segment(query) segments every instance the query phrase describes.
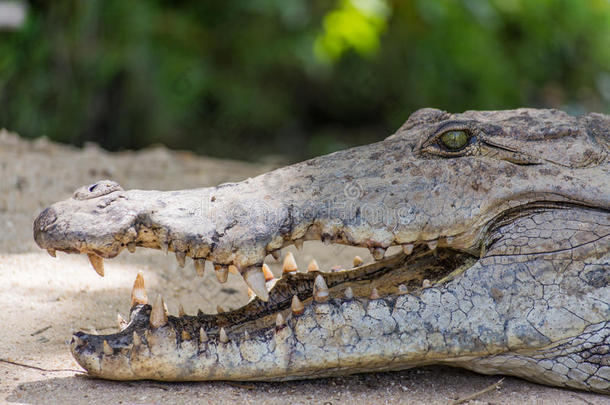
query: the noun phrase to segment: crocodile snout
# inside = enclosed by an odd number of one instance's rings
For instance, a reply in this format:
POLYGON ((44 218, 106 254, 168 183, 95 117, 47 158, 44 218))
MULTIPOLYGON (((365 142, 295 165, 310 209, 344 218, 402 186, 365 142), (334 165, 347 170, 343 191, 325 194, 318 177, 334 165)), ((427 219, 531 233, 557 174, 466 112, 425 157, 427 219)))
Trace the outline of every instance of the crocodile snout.
POLYGON ((36 219, 33 226, 34 238, 36 242, 41 248, 45 248, 44 236, 49 227, 53 225, 57 220, 57 215, 55 211, 52 207, 48 207, 42 211, 36 219))

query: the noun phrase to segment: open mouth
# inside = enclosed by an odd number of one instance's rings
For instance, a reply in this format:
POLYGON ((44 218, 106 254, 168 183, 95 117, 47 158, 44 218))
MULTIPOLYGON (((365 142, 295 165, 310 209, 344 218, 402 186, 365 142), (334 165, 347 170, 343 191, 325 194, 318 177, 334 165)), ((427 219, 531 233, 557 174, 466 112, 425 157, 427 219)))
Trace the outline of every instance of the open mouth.
POLYGON ((79 332, 73 335, 70 346, 74 356, 86 369, 95 374, 97 369, 101 372, 101 361, 116 355, 127 355, 140 348, 149 348, 160 333, 169 345, 168 349, 177 349, 185 345, 193 346, 198 356, 205 356, 210 347, 229 343, 233 340, 267 339, 303 314, 312 303, 320 304, 332 300, 358 300, 364 303, 381 299, 390 303, 402 294, 411 293, 453 280, 479 260, 473 255, 444 246, 421 244, 404 246, 401 252, 365 265, 360 257, 354 257, 354 267, 347 269, 334 268, 323 272, 314 259, 310 262, 307 269, 299 270, 291 253, 287 253, 283 260, 283 273, 280 278, 274 278, 267 266, 262 266, 269 300, 264 301, 250 292, 251 300, 239 309, 212 315, 202 313, 187 315, 181 309, 178 316, 170 316, 161 296, 152 302, 147 296, 143 274, 139 273, 134 283, 131 295, 131 308, 129 320, 119 320, 119 332, 114 334, 96 335, 79 332))

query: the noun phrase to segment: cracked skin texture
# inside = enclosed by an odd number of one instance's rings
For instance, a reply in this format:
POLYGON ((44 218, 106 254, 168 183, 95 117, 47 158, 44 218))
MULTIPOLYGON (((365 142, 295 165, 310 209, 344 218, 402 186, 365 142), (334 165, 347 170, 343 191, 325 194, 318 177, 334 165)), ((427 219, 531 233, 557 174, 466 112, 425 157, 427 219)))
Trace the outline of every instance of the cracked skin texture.
POLYGON ((108 379, 207 380, 280 380, 321 377, 369 371, 396 370, 428 364, 448 364, 488 374, 514 375, 544 384, 610 393, 610 117, 599 113, 573 117, 556 110, 469 111, 458 115, 425 108, 414 113, 395 134, 378 143, 342 151, 269 172, 255 178, 211 188, 166 192, 133 190, 125 191, 115 182, 103 181, 77 190, 73 198, 47 207, 34 222, 34 238, 41 248, 109 258, 135 246, 174 251, 179 264, 188 256, 199 266, 208 259, 221 274, 234 265, 257 295, 244 307, 227 313, 167 316, 160 301, 151 307, 145 299, 134 302, 127 327, 116 334, 98 336, 78 332, 72 337, 71 350, 78 362, 92 375, 108 379), (266 256, 307 239, 370 248, 376 263, 338 272, 289 273, 264 285, 260 268, 266 256), (466 139, 457 149, 447 146, 443 135, 454 132, 466 139), (405 252, 384 258, 385 248, 401 244, 405 252), (294 311, 293 296, 305 305, 303 311, 294 311))

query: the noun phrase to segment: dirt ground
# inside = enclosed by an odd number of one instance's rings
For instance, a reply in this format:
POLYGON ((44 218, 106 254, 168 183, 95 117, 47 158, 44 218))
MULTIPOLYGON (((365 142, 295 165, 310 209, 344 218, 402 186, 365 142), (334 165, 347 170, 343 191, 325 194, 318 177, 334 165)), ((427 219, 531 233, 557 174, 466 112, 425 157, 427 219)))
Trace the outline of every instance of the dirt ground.
MULTIPOLYGON (((105 178, 116 180, 126 189, 135 188, 164 190, 207 186, 243 179, 271 169, 269 165, 257 165, 199 157, 187 152, 175 152, 159 147, 137 152, 108 153, 94 146, 79 149, 53 144, 44 139, 30 142, 2 130, 0 134, 0 309, 0 402, 33 404, 50 403, 202 403, 331 404, 446 404, 466 397, 499 381, 501 376, 484 376, 462 370, 445 367, 428 367, 389 373, 364 374, 345 377, 281 383, 204 382, 200 383, 116 382, 88 378, 69 354, 67 342, 73 332, 79 330, 107 333, 116 330, 116 312, 128 316, 130 288, 138 270, 144 271, 150 297, 162 291, 171 312, 175 314, 180 301, 188 313, 195 313, 199 307, 205 312, 215 313, 217 303, 227 309, 239 307, 247 301, 246 286, 238 277, 231 275, 227 284, 220 285, 210 270, 203 278, 197 278, 191 262, 184 270, 178 267, 174 257, 140 248, 135 254, 122 253, 118 258, 106 262, 106 277, 100 278, 91 268, 85 256, 60 254, 55 259, 36 247, 32 237, 32 224, 35 217, 45 206, 68 197, 80 186, 105 178)), ((610 404, 610 397, 542 386, 507 376, 500 387, 479 396, 469 403, 560 404, 610 404)), ((356 250, 352 248, 324 247, 319 244, 306 244, 304 249, 295 254, 301 267, 314 256, 324 269, 336 264, 349 265, 356 250)), ((279 265, 270 261, 277 275, 279 265)))

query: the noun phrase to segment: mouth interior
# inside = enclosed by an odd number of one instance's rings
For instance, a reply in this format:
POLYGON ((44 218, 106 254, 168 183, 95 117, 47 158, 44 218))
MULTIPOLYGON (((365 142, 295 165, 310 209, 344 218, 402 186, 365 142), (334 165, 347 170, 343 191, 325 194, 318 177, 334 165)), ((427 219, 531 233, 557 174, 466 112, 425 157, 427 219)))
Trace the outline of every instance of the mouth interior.
MULTIPOLYGON (((457 277, 476 262, 478 258, 468 253, 443 247, 432 250, 423 245, 418 245, 410 255, 401 252, 372 263, 349 269, 329 272, 316 271, 285 273, 281 278, 270 281, 269 301, 265 302, 257 298, 253 298, 245 305, 238 309, 213 315, 200 313, 196 315, 168 316, 168 324, 176 333, 177 338, 197 336, 201 327, 210 336, 218 335, 222 327, 232 335, 246 332, 253 337, 259 334, 264 334, 271 328, 275 327, 276 318, 279 312, 285 317, 290 313, 293 296, 297 296, 300 301, 306 306, 312 302, 314 293, 314 281, 318 275, 322 275, 328 288, 331 299, 345 297, 345 291, 349 286, 355 299, 369 299, 374 288, 381 298, 391 301, 401 294, 408 293, 416 293, 427 287, 447 282, 457 277)), ((85 340, 89 349, 100 348, 105 339, 114 349, 127 348, 132 342, 133 333, 143 336, 150 327, 151 305, 134 305, 131 310, 129 323, 118 333, 106 335, 90 335, 79 332, 73 336, 85 340)))

